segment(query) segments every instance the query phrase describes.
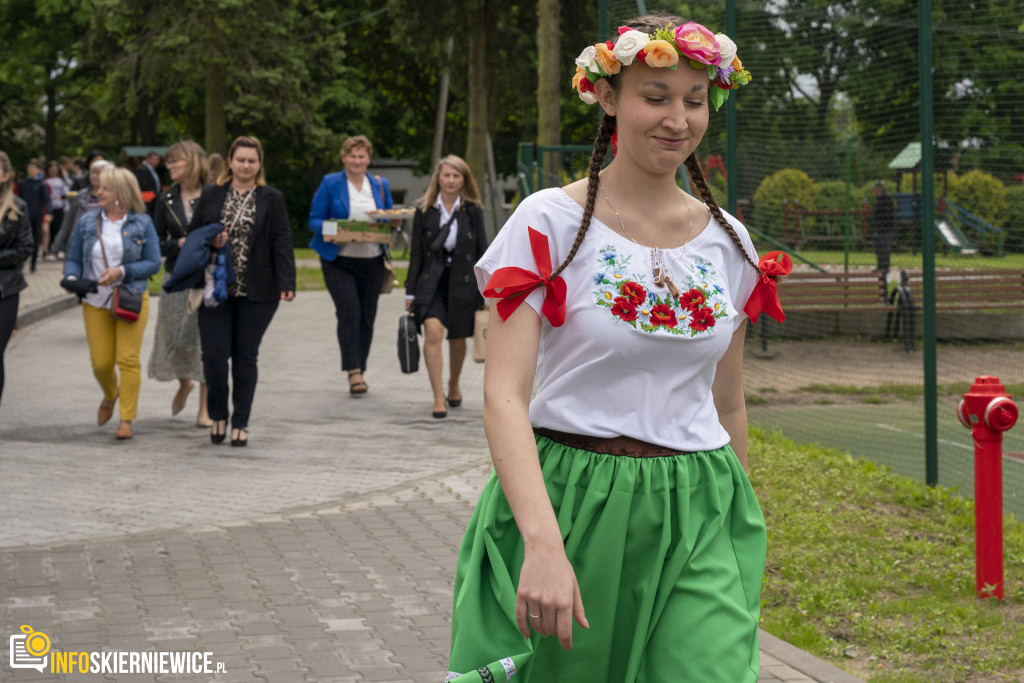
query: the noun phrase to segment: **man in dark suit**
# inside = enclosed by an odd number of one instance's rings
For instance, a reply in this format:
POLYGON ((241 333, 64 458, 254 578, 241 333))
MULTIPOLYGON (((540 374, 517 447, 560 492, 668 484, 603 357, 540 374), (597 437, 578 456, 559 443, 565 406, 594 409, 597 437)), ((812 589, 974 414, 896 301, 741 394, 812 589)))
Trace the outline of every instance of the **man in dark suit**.
POLYGON ((156 203, 156 198, 162 189, 162 185, 157 168, 160 163, 161 157, 156 151, 150 151, 146 156, 143 162, 134 170, 148 213, 153 216, 156 203))

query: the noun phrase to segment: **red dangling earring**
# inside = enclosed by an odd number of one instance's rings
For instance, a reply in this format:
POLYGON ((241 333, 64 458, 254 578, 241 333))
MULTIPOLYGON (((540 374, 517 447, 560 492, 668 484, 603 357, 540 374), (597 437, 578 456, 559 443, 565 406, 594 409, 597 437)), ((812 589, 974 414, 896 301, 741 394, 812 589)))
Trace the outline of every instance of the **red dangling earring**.
POLYGON ((611 151, 613 158, 616 156, 617 150, 617 126, 613 131, 611 138, 611 151))

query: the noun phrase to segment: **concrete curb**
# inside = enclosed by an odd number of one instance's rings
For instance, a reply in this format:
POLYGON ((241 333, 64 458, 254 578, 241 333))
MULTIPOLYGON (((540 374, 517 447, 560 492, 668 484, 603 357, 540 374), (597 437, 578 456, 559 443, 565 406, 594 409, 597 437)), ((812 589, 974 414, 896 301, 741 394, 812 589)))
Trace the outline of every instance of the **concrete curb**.
POLYGON ((69 293, 67 296, 60 296, 51 298, 36 304, 31 305, 19 310, 14 329, 22 329, 26 327, 77 305, 77 298, 69 293))
POLYGON ((760 629, 759 636, 759 643, 761 651, 783 662, 789 667, 801 673, 819 683, 863 683, 861 680, 760 629))

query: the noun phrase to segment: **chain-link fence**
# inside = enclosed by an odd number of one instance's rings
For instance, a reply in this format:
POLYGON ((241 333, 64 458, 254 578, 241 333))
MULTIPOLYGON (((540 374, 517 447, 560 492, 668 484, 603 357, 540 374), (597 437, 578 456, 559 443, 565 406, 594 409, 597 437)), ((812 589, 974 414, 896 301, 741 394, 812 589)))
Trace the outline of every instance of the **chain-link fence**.
MULTIPOLYGON (((973 495, 973 441, 956 417, 956 404, 977 375, 997 375, 1014 396, 1024 391, 1024 82, 1019 78, 1024 64, 1024 1, 1015 0, 975 3, 935 2, 931 12, 934 142, 932 222, 924 225, 919 93, 919 4, 885 0, 780 2, 737 2, 735 17, 739 57, 755 79, 737 97, 737 152, 734 164, 728 157, 724 114, 715 114, 700 152, 721 205, 728 206, 726 173, 737 172, 736 211, 756 235, 762 253, 780 241, 794 257, 798 274, 780 287, 787 320, 782 325, 764 318, 749 330, 745 374, 750 422, 780 430, 797 441, 820 443, 883 463, 904 474, 926 478, 925 346, 934 342, 938 482, 973 495), (924 231, 934 234, 935 342, 923 337, 924 231)), ((624 19, 646 11, 669 11, 724 30, 725 5, 692 11, 685 3, 608 1, 608 26, 612 32, 624 19)), ((1004 502, 1007 510, 1024 519, 1024 425, 1004 435, 1004 502)))

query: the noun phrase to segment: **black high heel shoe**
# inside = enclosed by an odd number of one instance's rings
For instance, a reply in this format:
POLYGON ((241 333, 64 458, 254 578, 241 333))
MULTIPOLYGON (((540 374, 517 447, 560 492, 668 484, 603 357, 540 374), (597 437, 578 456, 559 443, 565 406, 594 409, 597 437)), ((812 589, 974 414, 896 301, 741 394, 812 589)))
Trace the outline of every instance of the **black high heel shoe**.
POLYGON ((455 408, 461 406, 462 398, 454 399, 446 398, 446 402, 450 407, 455 408))
POLYGON ((217 444, 221 443, 226 439, 227 421, 225 420, 215 420, 211 426, 210 438, 212 443, 217 444), (219 431, 218 427, 222 427, 225 431, 219 431))
MULTIPOLYGON (((436 419, 441 419, 447 417, 447 410, 443 411, 432 411, 432 417, 436 419)), ((445 398, 445 404, 447 408, 449 402, 446 396, 445 398)))
POLYGON ((247 428, 238 428, 238 437, 232 437, 231 442, 231 447, 243 447, 247 446, 247 428), (244 438, 242 438, 244 434, 244 438))

